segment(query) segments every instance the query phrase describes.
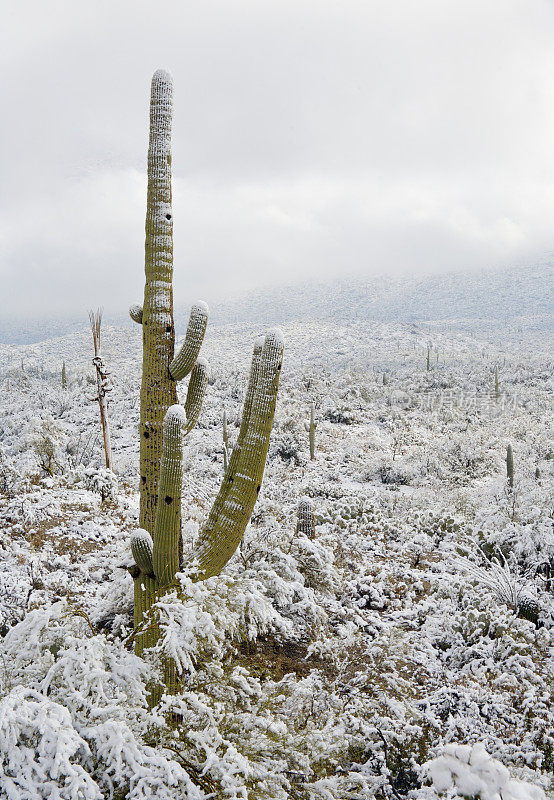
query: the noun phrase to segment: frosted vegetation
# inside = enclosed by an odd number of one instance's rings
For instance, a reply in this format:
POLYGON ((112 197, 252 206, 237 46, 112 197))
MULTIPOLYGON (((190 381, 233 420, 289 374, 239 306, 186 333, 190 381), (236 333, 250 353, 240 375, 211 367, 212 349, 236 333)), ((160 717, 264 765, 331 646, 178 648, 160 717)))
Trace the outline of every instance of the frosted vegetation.
MULTIPOLYGON (((540 800, 553 791, 554 749, 554 473, 552 340, 542 333, 531 341, 485 329, 470 336, 445 325, 290 323, 282 326, 287 343, 276 416, 262 491, 242 545, 220 576, 198 583, 180 575, 186 603, 169 593, 158 603, 162 632, 157 651, 142 659, 134 655, 129 537, 137 525, 138 427, 141 342, 136 327, 103 329, 103 359, 111 375, 110 414, 115 475, 104 469, 89 330, 31 345, 0 345, 0 796, 15 800, 179 799, 316 800, 479 797, 483 800, 540 800), (149 711, 146 692, 160 679, 163 655, 173 657, 183 673, 183 691, 149 711), (315 508, 315 538, 297 530, 297 506, 307 496, 315 508), (315 459, 311 459, 306 423, 315 404, 315 459), (512 443, 515 485, 510 490, 506 475, 506 446, 512 443), (61 389, 62 359, 66 363, 67 388, 61 389)), ((231 448, 236 436, 255 328, 248 325, 209 326, 203 350, 213 369, 200 421, 185 443, 183 510, 185 549, 191 550, 223 474, 222 416, 226 410, 231 448)))

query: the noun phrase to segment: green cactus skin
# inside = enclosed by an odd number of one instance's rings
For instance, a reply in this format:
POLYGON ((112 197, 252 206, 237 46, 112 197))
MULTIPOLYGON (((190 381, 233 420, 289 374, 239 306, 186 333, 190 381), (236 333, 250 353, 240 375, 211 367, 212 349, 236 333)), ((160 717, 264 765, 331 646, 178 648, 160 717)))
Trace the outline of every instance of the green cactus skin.
POLYGON ((138 304, 132 304, 129 308, 129 314, 132 320, 139 324, 142 324, 143 313, 143 309, 142 305, 138 304))
MULTIPOLYGON (((209 308, 202 302, 193 306, 184 343, 175 359, 172 290, 172 272, 171 151, 172 82, 169 74, 158 70, 152 79, 146 227, 145 267, 146 282, 143 308, 132 306, 130 316, 143 327, 143 370, 141 390, 140 445, 140 530, 134 534, 131 545, 136 564, 129 569, 134 579, 135 652, 139 655, 158 641, 160 633, 154 615, 147 614, 153 604, 168 591, 177 586, 175 576, 182 564, 181 511, 183 440, 198 420, 209 377, 208 363, 198 356, 206 328, 209 308), (177 404, 176 381, 191 373, 185 406, 177 404)), ((240 543, 261 487, 275 407, 284 346, 281 332, 276 328, 256 340, 240 430, 219 491, 207 521, 201 532, 192 560, 197 580, 219 574, 240 543)), ((168 691, 175 692, 179 683, 174 661, 167 658, 164 663, 164 680, 168 691)), ((153 704, 160 696, 156 689, 150 697, 153 704)))
POLYGON ((313 540, 315 537, 315 516, 313 503, 309 497, 302 497, 298 503, 297 516, 297 533, 301 533, 313 540))
POLYGON ((154 577, 153 564, 153 541, 151 535, 143 529, 137 529, 131 538, 131 550, 135 561, 141 572, 150 577, 154 577))
POLYGON ((510 488, 513 488, 514 484, 514 470, 513 449, 510 443, 507 447, 506 459, 507 475, 508 483, 510 488))
POLYGON ((162 457, 160 473, 159 490, 155 529, 153 540, 153 567, 158 587, 163 591, 172 584, 180 563, 181 505, 181 493, 183 469, 182 461, 183 455, 184 429, 186 425, 186 413, 182 406, 176 404, 168 409, 164 420, 162 457))
POLYGON ((194 366, 197 360, 206 330, 209 312, 208 305, 202 302, 198 302, 192 306, 185 339, 178 353, 169 366, 169 372, 175 381, 180 381, 190 373, 194 366))
POLYGON ((315 459, 315 432, 318 424, 315 420, 315 406, 313 401, 310 406, 310 420, 308 424, 308 422, 304 423, 305 429, 309 434, 310 455, 310 459, 313 460, 315 459))
POLYGON ((174 353, 174 335, 172 289, 173 261, 173 227, 171 179, 171 133, 173 85, 171 77, 167 72, 160 70, 154 74, 151 85, 150 130, 148 157, 148 178, 145 253, 145 289, 142 318, 143 346, 143 364, 141 394, 140 428, 140 527, 153 533, 158 493, 159 466, 162 452, 162 426, 166 410, 177 402, 176 385, 169 372, 174 353))
POLYGON ((219 492, 206 523, 200 533, 199 540, 194 553, 194 560, 197 568, 196 579, 203 579, 219 574, 236 550, 243 536, 260 490, 265 464, 275 409, 279 379, 282 363, 284 344, 282 333, 277 329, 267 332, 261 353, 257 344, 254 351, 250 379, 244 406, 241 429, 219 492))
POLYGON ((187 421, 187 433, 192 429, 198 420, 201 410, 210 375, 208 362, 203 358, 199 358, 196 363, 192 371, 189 383, 185 405, 185 410, 187 421))

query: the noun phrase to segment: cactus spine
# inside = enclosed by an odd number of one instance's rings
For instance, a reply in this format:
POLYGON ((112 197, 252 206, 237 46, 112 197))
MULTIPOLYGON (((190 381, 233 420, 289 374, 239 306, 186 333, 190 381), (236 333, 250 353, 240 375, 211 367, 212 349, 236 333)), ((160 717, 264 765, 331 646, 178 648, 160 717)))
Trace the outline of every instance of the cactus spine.
POLYGON ((315 404, 312 402, 310 405, 310 418, 309 422, 305 422, 305 429, 309 434, 310 457, 311 461, 315 459, 315 432, 318 424, 315 420, 315 404))
MULTIPOLYGON (((134 603, 135 649, 138 655, 158 641, 159 633, 156 622, 147 614, 153 603, 169 590, 177 587, 176 574, 182 566, 181 518, 182 464, 184 439, 198 420, 209 376, 208 362, 198 357, 207 325, 208 309, 204 303, 196 303, 192 308, 184 343, 175 357, 172 286, 173 265, 171 191, 171 150, 172 80, 168 73, 159 70, 153 75, 151 93, 145 259, 145 285, 144 304, 130 306, 129 315, 143 330, 143 367, 141 393, 140 436, 140 527, 131 538, 131 549, 136 563, 130 569, 135 585, 134 603), (177 402, 176 382, 191 374, 184 407, 177 402)), ((219 574, 240 543, 260 490, 275 408, 283 351, 283 339, 280 331, 274 330, 256 341, 239 435, 227 466, 221 487, 206 523, 201 531, 192 559, 195 566, 194 578, 202 579, 219 574)), ((164 664, 164 679, 169 692, 176 691, 178 678, 174 662, 167 658, 164 664)))
POLYGON ((297 533, 302 533, 310 539, 315 539, 315 516, 313 502, 307 497, 302 497, 298 504, 297 513, 297 533))
POLYGON ((506 459, 507 474, 508 484, 511 489, 514 485, 514 469, 513 450, 511 444, 508 444, 507 448, 506 459))

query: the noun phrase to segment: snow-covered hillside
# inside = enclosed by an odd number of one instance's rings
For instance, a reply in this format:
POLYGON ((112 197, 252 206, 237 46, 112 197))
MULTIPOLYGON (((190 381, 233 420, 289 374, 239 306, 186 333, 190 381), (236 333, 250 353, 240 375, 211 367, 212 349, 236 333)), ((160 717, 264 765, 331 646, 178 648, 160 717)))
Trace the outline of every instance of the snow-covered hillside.
MULTIPOLYGON (((512 336, 483 325, 482 335, 444 324, 436 308, 452 297, 413 288, 421 309, 428 301, 435 313, 395 322, 393 294, 382 304, 384 321, 366 321, 366 312, 342 314, 349 297, 339 298, 324 322, 290 321, 283 325, 286 347, 276 418, 262 491, 244 541, 221 577, 195 584, 181 576, 186 603, 166 597, 162 613, 164 641, 183 668, 183 692, 150 713, 146 701, 147 686, 159 676, 159 652, 144 661, 132 654, 132 581, 127 572, 130 532, 137 524, 138 423, 141 344, 137 328, 105 327, 102 352, 114 386, 109 399, 116 476, 103 470, 98 408, 95 402, 89 330, 35 343, 0 346, 0 797, 21 800, 40 798, 224 798, 320 800, 355 798, 540 798, 554 790, 554 438, 553 434, 554 360, 547 335, 517 337, 517 321, 510 320, 512 336), (312 499, 316 516, 315 538, 296 531, 297 505, 302 496, 312 499), (311 401, 317 406, 316 457, 311 462, 305 425, 311 401), (514 447, 515 484, 511 490, 506 481, 506 446, 514 447), (61 389, 62 359, 66 363, 69 386, 61 389)), ((221 418, 225 409, 235 435, 254 336, 261 326, 255 321, 209 326, 203 351, 213 372, 199 425, 186 440, 183 501, 184 537, 189 548, 215 496, 223 471, 221 418)), ((527 297, 536 297, 529 317, 548 318, 548 295, 526 281, 527 297)), ((476 288, 483 320, 497 300, 476 288)), ((258 312, 270 322, 288 317, 263 305, 258 312)), ((516 285, 496 318, 511 310, 516 285)), ((450 316, 471 316, 451 303, 450 316)))
MULTIPOLYGON (((299 321, 325 321, 339 325, 354 322, 426 323, 435 328, 457 330, 476 335, 488 334, 497 340, 501 337, 520 339, 554 334, 554 259, 544 258, 540 263, 507 269, 439 274, 425 277, 377 277, 365 280, 349 277, 330 283, 325 282, 276 287, 214 304, 212 311, 212 324, 254 323, 260 325, 281 324, 299 321)), ((67 319, 12 319, 6 314, 0 321, 0 343, 29 343, 84 330, 87 326, 87 319, 84 313, 67 319)), ((189 310, 181 306, 176 309, 176 325, 185 325, 189 310)), ((130 323, 126 313, 108 318, 115 324, 128 327, 130 323)))

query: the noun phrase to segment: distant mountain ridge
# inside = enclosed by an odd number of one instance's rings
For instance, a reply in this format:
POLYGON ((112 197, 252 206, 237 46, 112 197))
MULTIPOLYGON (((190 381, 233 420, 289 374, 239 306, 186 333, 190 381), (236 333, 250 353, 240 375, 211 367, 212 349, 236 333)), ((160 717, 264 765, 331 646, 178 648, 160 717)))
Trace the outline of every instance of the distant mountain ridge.
POLYGON ((309 284, 292 287, 281 287, 256 293, 237 301, 216 306, 213 310, 212 321, 216 323, 245 321, 272 324, 300 319, 309 320, 404 322, 462 320, 524 320, 536 327, 552 330, 554 323, 554 261, 537 265, 513 268, 508 270, 426 276, 422 278, 380 278, 365 280, 337 280, 331 283, 309 284))
MULTIPOLYGON (((415 277, 379 277, 368 279, 342 279, 331 282, 311 283, 267 289, 212 307, 211 324, 245 323, 278 324, 297 320, 308 321, 324 320, 339 323, 352 321, 401 322, 440 322, 467 327, 470 322, 488 327, 495 319, 504 325, 517 326, 529 331, 554 331, 554 257, 539 263, 500 270, 415 277)), ((84 318, 58 318, 27 320, 0 319, 0 343, 32 343, 86 328, 89 322, 84 318)), ((175 314, 178 332, 182 332, 188 317, 187 308, 177 306, 175 314)), ((107 324, 132 325, 125 313, 105 316, 107 324)))

